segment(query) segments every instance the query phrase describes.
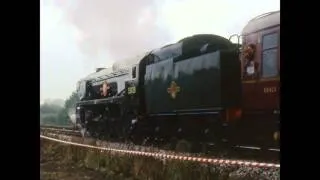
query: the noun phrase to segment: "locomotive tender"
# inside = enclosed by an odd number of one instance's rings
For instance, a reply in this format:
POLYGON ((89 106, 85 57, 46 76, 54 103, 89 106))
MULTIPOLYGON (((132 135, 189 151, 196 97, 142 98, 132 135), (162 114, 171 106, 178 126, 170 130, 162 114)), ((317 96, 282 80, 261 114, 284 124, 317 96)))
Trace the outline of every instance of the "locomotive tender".
POLYGON ((249 145, 270 148, 278 148, 280 135, 279 129, 280 121, 279 91, 280 71, 280 11, 264 14, 251 20, 244 28, 241 35, 235 37, 242 38, 241 51, 239 44, 234 44, 229 40, 216 35, 202 34, 192 36, 134 58, 115 63, 111 69, 100 69, 78 82, 77 91, 80 98, 76 108, 76 121, 87 134, 94 137, 121 140, 130 139, 140 143, 148 138, 151 142, 162 142, 174 144, 182 140, 194 144, 201 142, 225 143, 249 145))

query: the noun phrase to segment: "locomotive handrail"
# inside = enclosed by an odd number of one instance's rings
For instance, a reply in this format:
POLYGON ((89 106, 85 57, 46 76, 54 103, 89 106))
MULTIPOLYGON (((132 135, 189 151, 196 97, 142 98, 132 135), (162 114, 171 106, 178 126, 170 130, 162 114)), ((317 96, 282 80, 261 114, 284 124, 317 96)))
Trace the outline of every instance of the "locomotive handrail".
POLYGON ((123 94, 124 92, 125 94, 126 89, 121 90, 118 94, 114 95, 116 96, 119 97, 117 96, 122 96, 123 94))
MULTIPOLYGON (((239 37, 239 35, 237 34, 233 34, 229 37, 229 41, 231 41, 231 38, 235 36, 239 37)), ((238 39, 239 39, 239 38, 238 37, 238 39)), ((239 41, 238 42, 239 44, 239 41)))
POLYGON ((242 35, 234 34, 229 37, 229 40, 230 42, 233 37, 237 37, 237 45, 238 53, 242 52, 241 51, 240 49, 241 49, 240 39, 242 35))
POLYGON ((77 104, 80 105, 97 104, 108 103, 108 102, 113 103, 118 100, 120 100, 125 96, 121 95, 123 96, 117 96, 111 97, 100 99, 87 100, 78 102, 77 104))
POLYGON ((229 37, 229 41, 231 41, 231 40, 235 35, 237 38, 239 46, 240 44, 240 38, 243 36, 238 34, 234 34, 229 37))

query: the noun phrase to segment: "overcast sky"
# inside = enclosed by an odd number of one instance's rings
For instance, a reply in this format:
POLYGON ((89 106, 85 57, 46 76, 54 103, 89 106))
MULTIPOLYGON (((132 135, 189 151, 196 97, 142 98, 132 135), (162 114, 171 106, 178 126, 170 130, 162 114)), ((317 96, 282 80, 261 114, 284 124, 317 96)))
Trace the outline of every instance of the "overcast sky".
POLYGON ((41 5, 40 26, 40 59, 41 63, 40 100, 59 98, 66 99, 75 89, 77 80, 92 72, 98 67, 110 66, 115 61, 141 53, 176 41, 187 36, 195 34, 204 33, 217 34, 226 37, 236 33, 240 33, 243 27, 250 19, 263 13, 280 9, 280 0, 259 0, 255 1, 249 0, 133 0, 40 0, 41 5))

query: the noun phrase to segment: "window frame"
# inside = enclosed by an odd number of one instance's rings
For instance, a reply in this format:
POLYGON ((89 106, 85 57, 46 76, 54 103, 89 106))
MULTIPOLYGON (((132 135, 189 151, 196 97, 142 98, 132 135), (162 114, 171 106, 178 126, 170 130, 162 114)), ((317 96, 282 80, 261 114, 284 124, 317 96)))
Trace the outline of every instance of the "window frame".
POLYGON ((276 31, 269 32, 267 33, 262 35, 261 52, 261 70, 260 77, 263 79, 269 79, 276 78, 278 77, 280 73, 279 66, 279 57, 280 39, 280 35, 278 30, 276 31), (277 73, 275 75, 271 76, 269 76, 265 77, 264 72, 264 58, 263 56, 265 51, 269 51, 272 50, 276 50, 276 69, 277 73), (269 48, 264 49, 264 43, 265 37, 269 36, 270 35, 274 35, 272 34, 276 34, 277 40, 276 46, 269 48))

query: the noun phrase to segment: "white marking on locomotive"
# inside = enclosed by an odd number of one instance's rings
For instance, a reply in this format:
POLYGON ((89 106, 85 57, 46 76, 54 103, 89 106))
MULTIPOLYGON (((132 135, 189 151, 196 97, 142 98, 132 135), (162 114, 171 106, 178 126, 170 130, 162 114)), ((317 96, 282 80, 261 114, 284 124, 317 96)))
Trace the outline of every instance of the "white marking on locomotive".
POLYGON ((236 146, 236 147, 248 149, 254 149, 259 150, 262 149, 258 147, 244 146, 236 146))

